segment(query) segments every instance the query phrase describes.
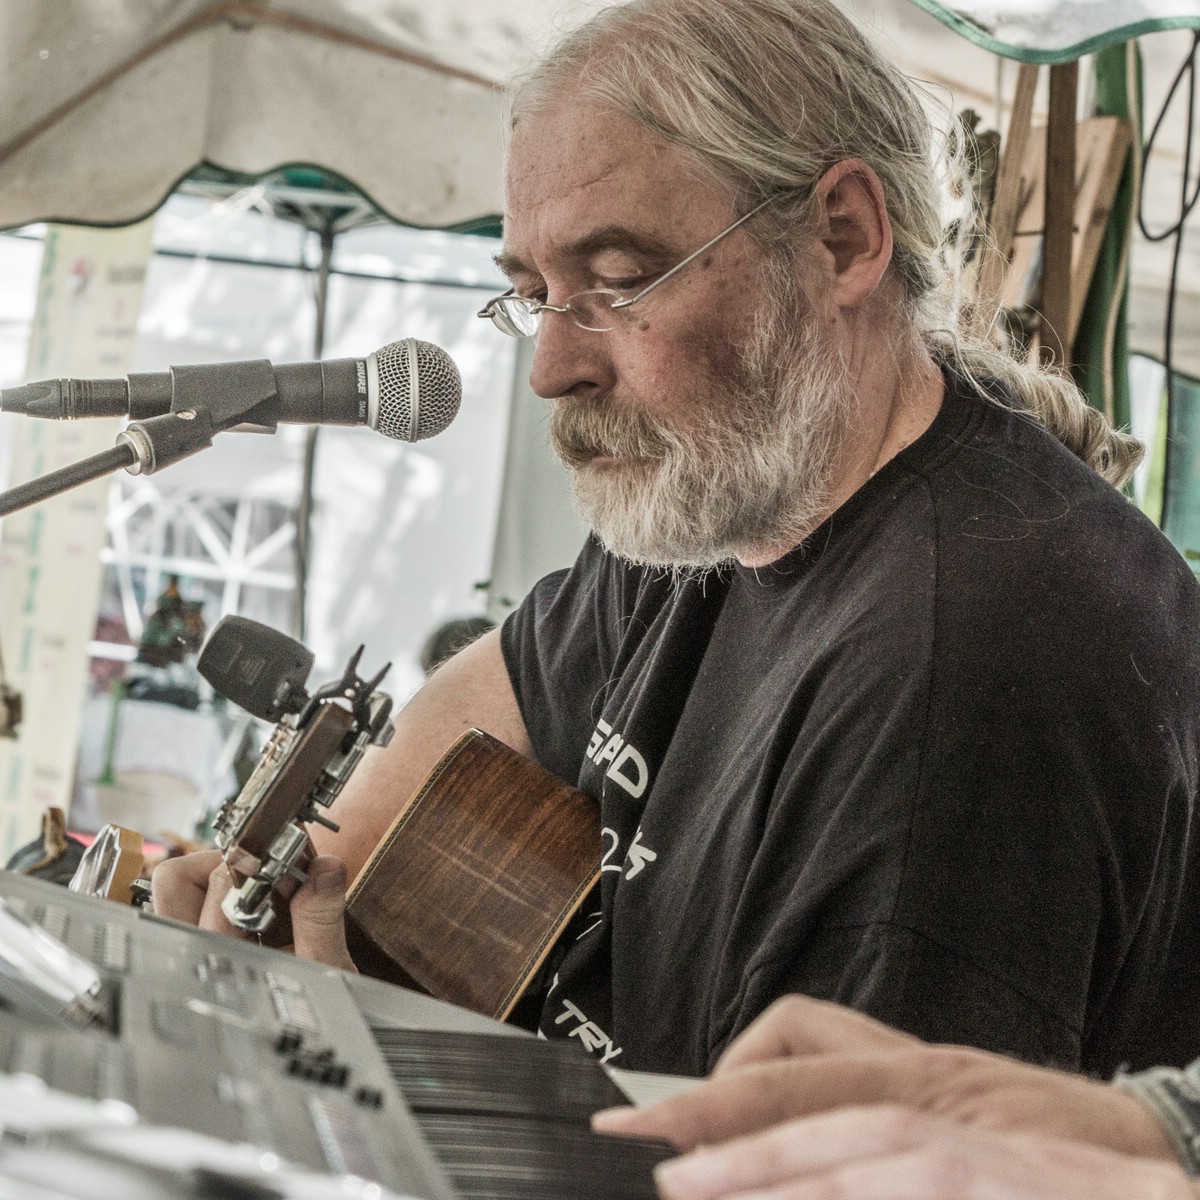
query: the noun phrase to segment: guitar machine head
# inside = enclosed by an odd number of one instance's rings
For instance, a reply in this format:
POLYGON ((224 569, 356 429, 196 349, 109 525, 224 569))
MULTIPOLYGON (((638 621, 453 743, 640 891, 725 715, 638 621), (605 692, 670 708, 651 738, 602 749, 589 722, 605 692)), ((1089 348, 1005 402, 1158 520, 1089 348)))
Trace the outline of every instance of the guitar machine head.
POLYGON ((377 689, 390 664, 368 681, 356 673, 362 647, 352 656, 341 678, 309 694, 304 687, 314 656, 304 646, 274 629, 243 617, 227 616, 218 623, 203 647, 197 669, 217 692, 252 714, 276 724, 249 779, 238 795, 226 802, 214 821, 215 839, 235 884, 222 904, 226 917, 238 928, 255 933, 264 933, 275 919, 274 897, 286 900, 305 878, 304 869, 314 853, 304 825, 311 821, 337 831, 338 825, 325 815, 370 744, 386 745, 392 735, 391 698, 377 689))

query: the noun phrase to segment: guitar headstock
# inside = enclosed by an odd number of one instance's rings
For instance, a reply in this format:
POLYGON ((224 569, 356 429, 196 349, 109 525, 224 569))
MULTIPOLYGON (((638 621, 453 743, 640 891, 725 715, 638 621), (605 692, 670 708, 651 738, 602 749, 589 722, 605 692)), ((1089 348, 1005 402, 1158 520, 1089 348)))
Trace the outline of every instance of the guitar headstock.
POLYGON ((237 927, 256 934, 266 931, 275 917, 274 897, 286 899, 305 878, 304 869, 313 853, 306 826, 314 822, 336 831, 339 825, 325 815, 370 744, 386 745, 392 734, 390 697, 377 689, 390 664, 368 680, 357 674, 362 647, 352 656, 341 677, 310 694, 303 688, 314 658, 304 646, 277 631, 243 617, 226 617, 213 629, 198 663, 200 672, 218 692, 255 715, 277 721, 254 770, 239 794, 225 803, 214 822, 214 836, 234 883, 222 906, 226 916, 237 927))
POLYGON ((134 885, 140 876, 145 862, 144 837, 136 831, 111 823, 102 828, 84 853, 68 886, 73 892, 111 900, 128 905, 136 901, 134 885))

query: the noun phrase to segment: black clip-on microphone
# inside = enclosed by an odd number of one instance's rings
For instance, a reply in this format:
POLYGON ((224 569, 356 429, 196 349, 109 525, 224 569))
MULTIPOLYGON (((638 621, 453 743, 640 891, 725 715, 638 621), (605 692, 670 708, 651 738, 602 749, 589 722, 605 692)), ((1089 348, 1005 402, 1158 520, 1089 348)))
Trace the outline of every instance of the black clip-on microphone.
POLYGON ((364 359, 273 366, 268 360, 172 367, 168 372, 127 376, 126 380, 51 380, 0 391, 0 411, 62 419, 131 413, 139 417, 118 434, 115 447, 0 493, 0 518, 124 467, 132 474, 152 474, 210 446, 216 433, 241 428, 274 434, 278 421, 346 425, 364 424, 398 440, 413 442, 441 433, 456 416, 461 400, 461 379, 454 363, 441 347, 411 338, 385 346, 364 359))

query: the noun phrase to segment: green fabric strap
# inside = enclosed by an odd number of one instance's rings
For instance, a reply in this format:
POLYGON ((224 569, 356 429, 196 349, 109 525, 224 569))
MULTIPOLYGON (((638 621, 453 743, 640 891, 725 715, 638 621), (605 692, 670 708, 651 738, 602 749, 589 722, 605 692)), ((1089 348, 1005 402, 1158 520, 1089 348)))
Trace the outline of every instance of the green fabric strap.
MULTIPOLYGON (((1106 414, 1118 427, 1128 428, 1130 423, 1129 354, 1127 330, 1128 272, 1121 273, 1121 257, 1127 252, 1130 236, 1134 190, 1133 164, 1135 155, 1127 157, 1082 314, 1072 353, 1074 377, 1092 405, 1106 414), (1106 336, 1114 307, 1118 309, 1110 353, 1106 336)), ((1126 46, 1112 46, 1098 53, 1095 64, 1097 115, 1129 117, 1126 46)), ((1140 52, 1135 49, 1138 108, 1140 112, 1142 88, 1140 52)), ((1141 128, 1135 128, 1134 137, 1141 143, 1141 128)))

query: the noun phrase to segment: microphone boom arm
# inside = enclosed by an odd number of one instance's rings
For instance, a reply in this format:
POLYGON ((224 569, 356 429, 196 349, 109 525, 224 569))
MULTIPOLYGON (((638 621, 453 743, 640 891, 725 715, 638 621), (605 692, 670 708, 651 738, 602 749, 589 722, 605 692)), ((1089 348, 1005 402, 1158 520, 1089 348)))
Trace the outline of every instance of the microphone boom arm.
POLYGON ((132 466, 138 459, 131 445, 119 444, 115 447, 0 493, 0 517, 16 512, 122 468, 132 466))
POLYGON ((273 371, 268 360, 257 360, 235 365, 245 369, 232 377, 224 363, 225 373, 218 375, 202 366, 172 368, 173 398, 171 411, 129 423, 117 437, 115 447, 0 493, 0 518, 125 467, 132 474, 152 474, 210 446, 215 433, 238 427, 273 433, 277 427, 277 415, 268 403, 277 396, 273 371))

